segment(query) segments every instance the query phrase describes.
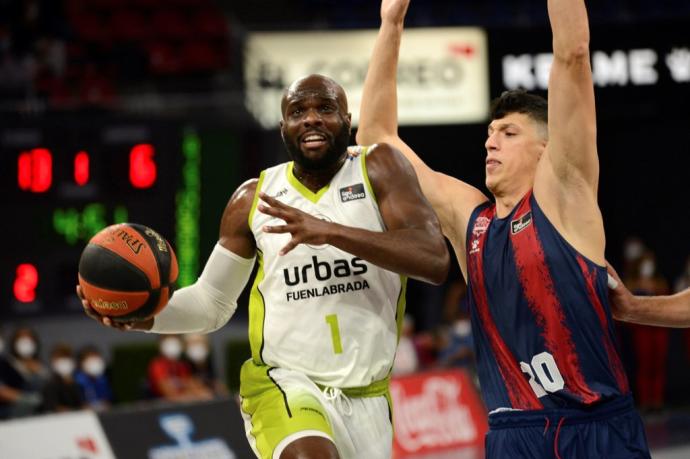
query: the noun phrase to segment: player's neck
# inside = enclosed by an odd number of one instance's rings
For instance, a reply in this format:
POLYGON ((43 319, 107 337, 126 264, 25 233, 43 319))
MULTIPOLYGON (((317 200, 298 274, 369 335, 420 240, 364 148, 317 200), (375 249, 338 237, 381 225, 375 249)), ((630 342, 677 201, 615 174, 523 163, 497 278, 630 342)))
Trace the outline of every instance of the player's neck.
POLYGON ((499 192, 494 194, 496 206, 496 216, 499 218, 503 218, 509 215, 533 186, 531 183, 514 189, 507 192, 499 192))
POLYGON ((333 178, 340 169, 346 159, 345 154, 343 157, 339 159, 334 164, 327 168, 319 170, 308 169, 295 162, 292 171, 295 178, 307 188, 313 192, 317 192, 330 183, 333 178))

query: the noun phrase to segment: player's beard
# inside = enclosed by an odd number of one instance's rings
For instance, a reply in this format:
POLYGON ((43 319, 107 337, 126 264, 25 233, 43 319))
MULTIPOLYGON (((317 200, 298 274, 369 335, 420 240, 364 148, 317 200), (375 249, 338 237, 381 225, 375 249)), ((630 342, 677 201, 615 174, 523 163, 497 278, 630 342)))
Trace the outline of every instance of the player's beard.
POLYGON ((325 154, 321 157, 317 159, 307 158, 300 148, 299 140, 289 141, 283 137, 283 142, 287 150, 290 157, 298 164, 306 170, 318 171, 328 169, 339 161, 346 153, 350 138, 350 126, 344 123, 339 132, 333 137, 325 135, 329 146, 325 154))

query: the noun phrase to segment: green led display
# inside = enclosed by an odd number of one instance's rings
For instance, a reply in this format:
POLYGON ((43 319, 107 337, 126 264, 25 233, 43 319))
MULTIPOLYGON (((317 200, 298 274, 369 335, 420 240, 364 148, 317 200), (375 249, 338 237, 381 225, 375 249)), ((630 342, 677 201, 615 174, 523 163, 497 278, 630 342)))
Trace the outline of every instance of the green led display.
POLYGON ((128 213, 127 208, 122 205, 116 206, 113 210, 112 220, 108 221, 106 205, 99 203, 91 203, 83 207, 81 211, 75 208, 57 209, 53 212, 53 227, 57 234, 61 235, 69 245, 74 245, 80 242, 87 242, 99 231, 112 223, 121 223, 127 221, 128 213))
POLYGON ((196 281, 199 269, 199 245, 200 237, 199 224, 201 193, 201 141, 194 130, 185 130, 182 147, 184 162, 182 170, 182 185, 176 196, 176 246, 179 269, 178 286, 183 287, 196 281))

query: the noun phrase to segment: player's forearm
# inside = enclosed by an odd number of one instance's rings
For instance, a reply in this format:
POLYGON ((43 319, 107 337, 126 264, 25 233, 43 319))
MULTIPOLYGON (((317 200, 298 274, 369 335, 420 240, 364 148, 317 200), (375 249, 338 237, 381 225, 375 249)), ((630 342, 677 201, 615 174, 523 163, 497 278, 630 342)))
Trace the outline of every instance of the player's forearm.
POLYGON ((553 36, 553 44, 554 58, 561 60, 570 61, 575 58, 580 58, 588 56, 589 52, 589 30, 587 14, 584 0, 548 0, 548 10, 553 36))
POLYGON ((391 137, 397 137, 398 122, 397 111, 397 70, 403 26, 403 21, 393 22, 384 20, 379 31, 370 60, 363 90, 359 125, 357 135, 357 142, 362 145, 366 145, 386 141, 391 137))
POLYGON ((680 328, 690 327, 690 289, 687 289, 674 295, 664 296, 633 296, 629 306, 625 311, 621 311, 621 315, 620 319, 629 322, 657 326, 680 328))
POLYGON ((387 270, 399 273, 416 279, 434 284, 440 284, 446 279, 450 264, 450 259, 446 244, 437 227, 430 225, 430 228, 415 228, 376 232, 334 224, 327 238, 329 244, 387 270))
POLYGON ((206 333, 216 330, 224 325, 229 320, 236 310, 238 298, 247 283, 254 264, 254 258, 245 259, 217 244, 208 260, 202 273, 197 282, 176 292, 163 310, 155 318, 151 331, 158 333, 206 333))

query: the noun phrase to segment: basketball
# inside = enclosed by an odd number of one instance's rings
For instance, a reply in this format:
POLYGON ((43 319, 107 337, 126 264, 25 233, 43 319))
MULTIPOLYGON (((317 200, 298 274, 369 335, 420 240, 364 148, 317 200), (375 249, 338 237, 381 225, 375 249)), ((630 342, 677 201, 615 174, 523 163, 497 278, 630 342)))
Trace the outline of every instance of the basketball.
POLYGON ((98 313, 117 321, 136 321, 145 320, 154 316, 164 308, 172 294, 178 274, 178 265, 176 257, 169 243, 155 231, 145 226, 131 223, 124 223, 108 226, 93 236, 81 254, 78 271, 79 281, 84 296, 98 313))

